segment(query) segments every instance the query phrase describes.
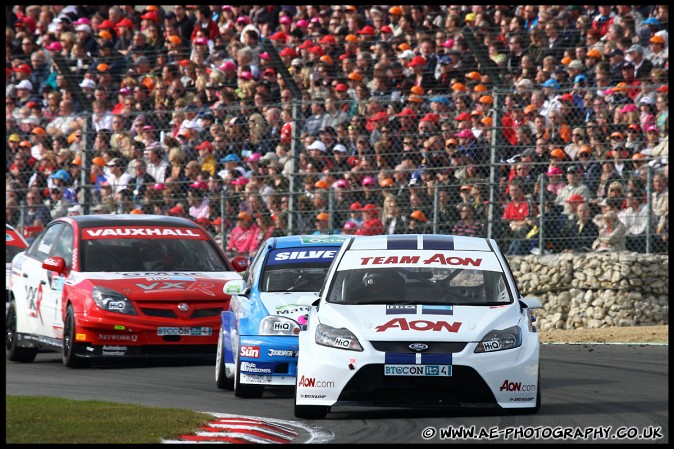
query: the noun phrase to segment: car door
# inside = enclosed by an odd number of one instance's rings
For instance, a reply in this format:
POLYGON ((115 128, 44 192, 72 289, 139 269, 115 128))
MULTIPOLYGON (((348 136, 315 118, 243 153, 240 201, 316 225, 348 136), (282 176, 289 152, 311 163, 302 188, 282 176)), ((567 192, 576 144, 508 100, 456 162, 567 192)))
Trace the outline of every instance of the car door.
POLYGON ((42 304, 43 314, 42 314, 45 324, 52 332, 51 336, 59 339, 63 338, 63 315, 62 311, 63 291, 64 283, 71 270, 73 262, 74 231, 70 224, 64 224, 63 228, 52 248, 50 257, 62 257, 65 261, 66 270, 61 274, 46 270, 48 282, 44 289, 42 304))
POLYGON ((55 337, 52 327, 54 306, 53 301, 50 272, 42 268, 42 263, 52 252, 65 225, 60 221, 49 226, 36 240, 26 253, 26 257, 21 266, 21 274, 24 284, 24 295, 21 299, 17 297, 17 301, 24 301, 17 305, 17 313, 26 313, 26 331, 31 334, 51 337, 55 337))

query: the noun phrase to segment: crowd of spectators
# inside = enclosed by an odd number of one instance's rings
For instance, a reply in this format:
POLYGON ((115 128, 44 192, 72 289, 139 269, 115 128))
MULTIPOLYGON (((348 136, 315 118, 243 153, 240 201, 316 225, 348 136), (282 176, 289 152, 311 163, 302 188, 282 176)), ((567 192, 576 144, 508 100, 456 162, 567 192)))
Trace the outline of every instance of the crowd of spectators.
POLYGON ((6 5, 6 222, 34 233, 55 217, 84 213, 141 213, 190 217, 213 233, 226 236, 226 250, 249 256, 267 236, 294 233, 377 235, 412 232, 486 236, 489 223, 509 254, 591 251, 665 251, 668 238, 668 5, 535 6, 445 5, 342 6, 314 5, 226 5, 120 6, 6 5), (270 42, 286 67, 279 68, 261 43, 270 42), (303 96, 297 98, 283 73, 285 69, 303 96), (291 178, 301 186, 291 198, 291 178))

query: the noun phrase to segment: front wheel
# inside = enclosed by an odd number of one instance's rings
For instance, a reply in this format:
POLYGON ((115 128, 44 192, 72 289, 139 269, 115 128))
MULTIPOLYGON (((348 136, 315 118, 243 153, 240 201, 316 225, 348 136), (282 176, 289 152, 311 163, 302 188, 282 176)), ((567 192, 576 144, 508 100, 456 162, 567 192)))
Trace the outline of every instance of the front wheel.
POLYGON ((77 368, 89 366, 89 360, 77 356, 75 352, 75 343, 76 327, 73 308, 70 304, 67 309, 66 318, 64 324, 64 336, 62 354, 62 361, 64 366, 71 368, 77 368))
POLYGON ((221 330, 218 342, 215 369, 215 375, 216 385, 218 389, 220 389, 232 391, 234 388, 234 379, 228 379, 226 376, 225 353, 224 342, 224 336, 221 330))
POLYGON ((295 394, 294 413, 295 417, 303 419, 323 419, 326 417, 330 407, 328 406, 315 406, 297 405, 297 391, 295 388, 295 394))
POLYGON ((261 398, 263 394, 264 390, 263 386, 256 385, 242 384, 240 382, 240 357, 238 352, 235 359, 235 372, 234 393, 236 397, 245 398, 261 398))
POLYGON ((6 357, 9 361, 25 363, 33 362, 36 357, 38 350, 37 348, 29 348, 19 347, 18 344, 17 317, 14 302, 12 302, 9 307, 6 319, 6 357))

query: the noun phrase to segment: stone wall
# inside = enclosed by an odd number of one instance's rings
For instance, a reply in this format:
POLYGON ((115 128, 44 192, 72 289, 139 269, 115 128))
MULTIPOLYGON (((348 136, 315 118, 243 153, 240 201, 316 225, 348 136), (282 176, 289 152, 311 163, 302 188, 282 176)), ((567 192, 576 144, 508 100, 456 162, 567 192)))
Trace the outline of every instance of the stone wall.
POLYGON ((629 252, 567 254, 511 256, 508 260, 523 296, 533 296, 539 298, 544 308, 534 311, 537 327, 541 330, 656 325, 668 324, 668 254, 641 254, 629 252))

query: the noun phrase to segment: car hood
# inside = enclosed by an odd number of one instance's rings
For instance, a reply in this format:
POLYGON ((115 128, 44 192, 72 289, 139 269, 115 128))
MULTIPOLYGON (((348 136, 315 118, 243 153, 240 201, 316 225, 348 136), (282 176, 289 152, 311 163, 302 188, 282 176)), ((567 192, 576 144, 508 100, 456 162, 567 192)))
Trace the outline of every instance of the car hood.
POLYGON ((269 315, 278 315, 290 318, 296 321, 299 317, 309 313, 310 306, 309 303, 318 298, 316 295, 309 292, 274 292, 272 293, 260 293, 260 300, 266 308, 269 315), (300 297, 304 300, 299 301, 300 297))
POLYGON ((223 287, 228 281, 241 278, 237 272, 149 272, 145 273, 135 272, 106 272, 104 273, 78 273, 70 277, 66 282, 75 285, 82 283, 89 283, 92 288, 96 286, 105 287, 121 293, 131 299, 146 300, 155 299, 159 300, 166 299, 168 295, 173 300, 219 300, 230 297, 224 293, 223 287))
POLYGON ((322 303, 319 313, 319 322, 338 328, 346 327, 358 337, 371 341, 393 340, 402 341, 412 341, 422 339, 426 341, 480 341, 488 331, 495 329, 503 329, 517 324, 521 315, 517 304, 498 306, 441 306, 419 305, 405 306, 367 305, 351 306, 322 303))

